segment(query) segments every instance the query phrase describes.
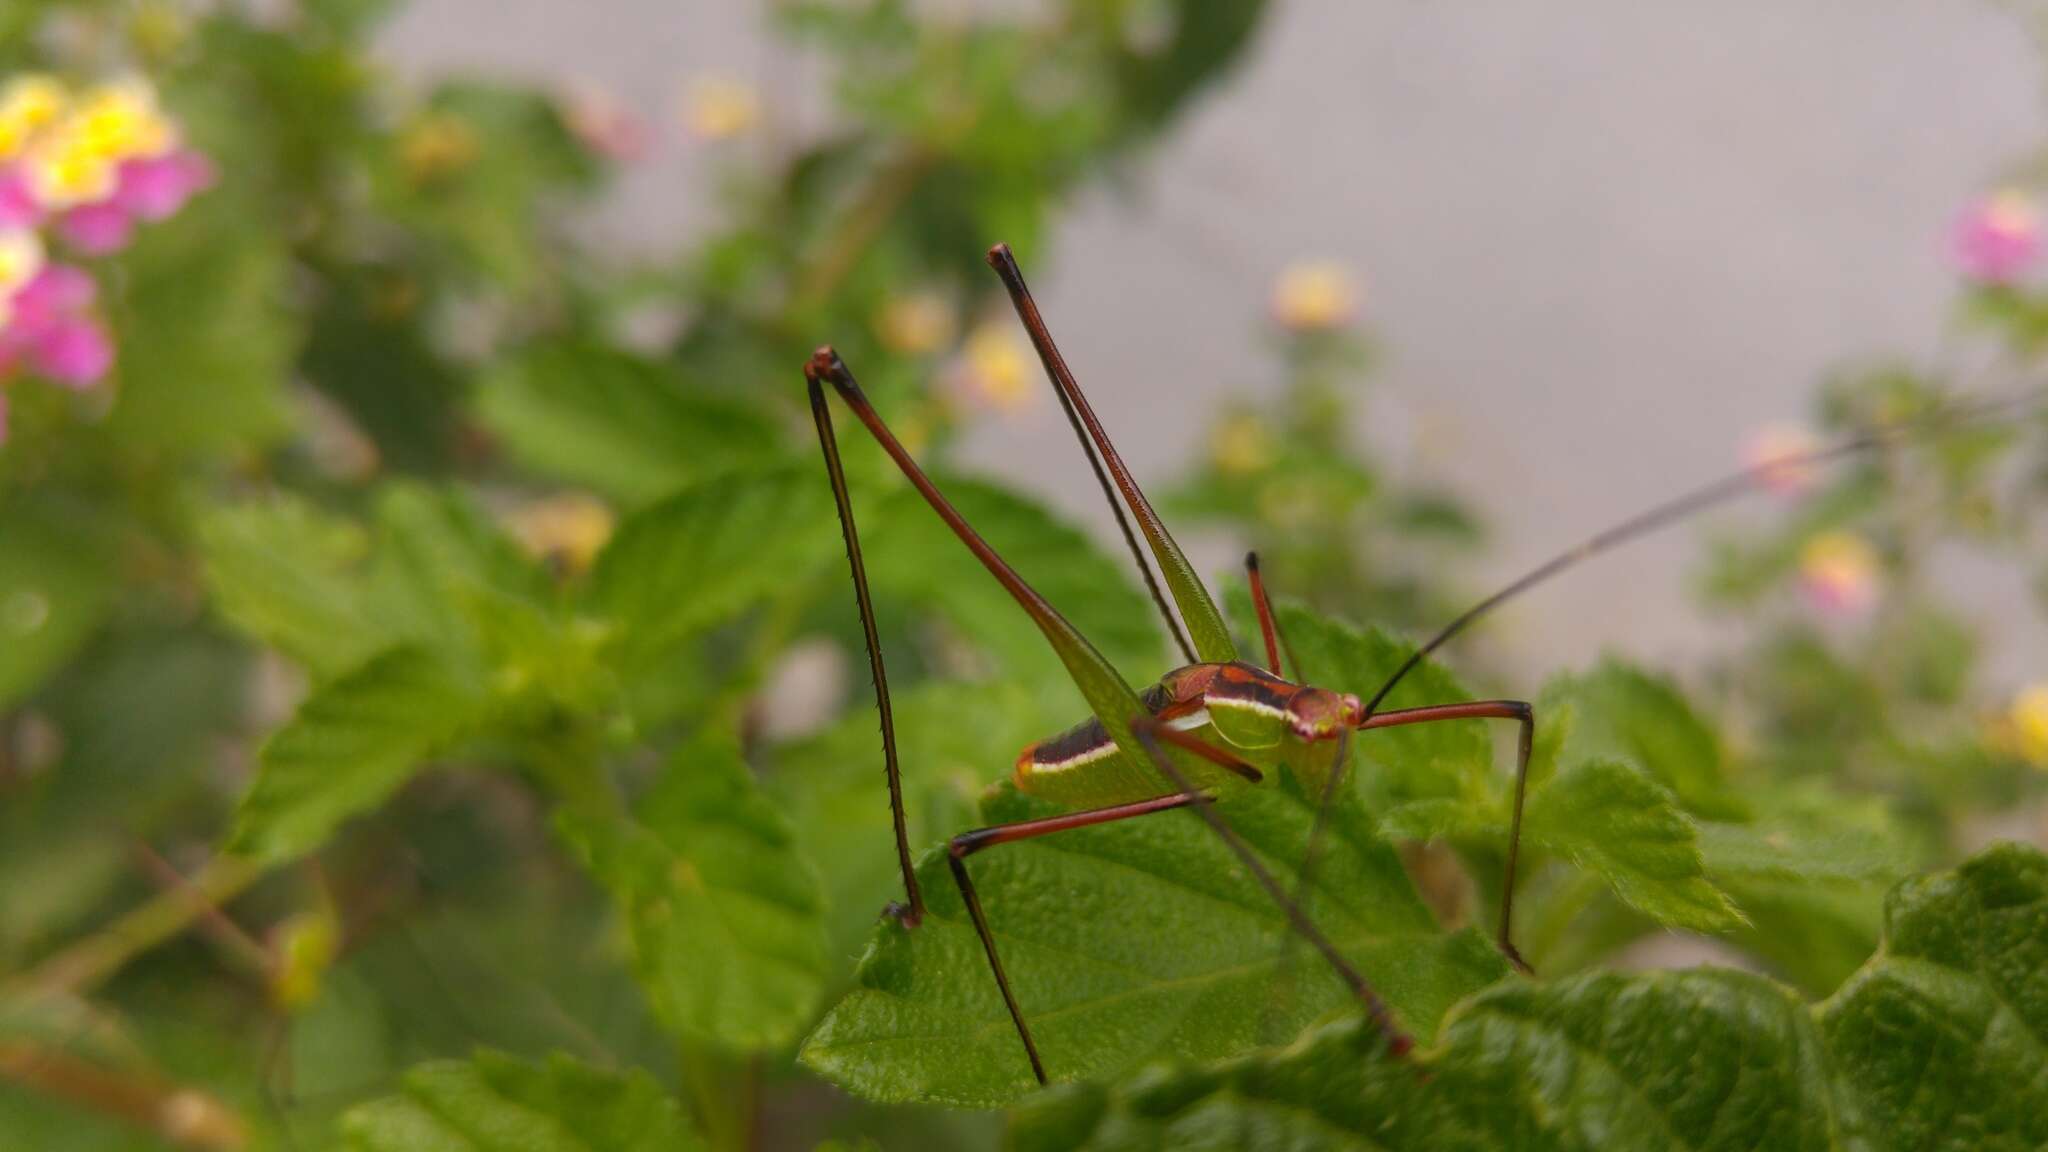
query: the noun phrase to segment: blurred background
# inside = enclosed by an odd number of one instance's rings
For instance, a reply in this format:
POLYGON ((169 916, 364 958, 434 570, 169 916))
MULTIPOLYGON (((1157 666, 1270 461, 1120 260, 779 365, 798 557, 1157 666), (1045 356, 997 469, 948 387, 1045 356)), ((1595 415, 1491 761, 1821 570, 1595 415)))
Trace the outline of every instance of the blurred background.
MULTIPOLYGON (((1009 241, 1109 431, 1246 636, 1241 554, 1256 546, 1289 619, 1376 674, 1475 597, 1575 540, 1711 477, 1756 468, 1754 496, 1570 572, 1463 637, 1411 687, 1536 700, 1545 723, 1536 788, 1609 805, 1530 840, 1516 906, 1524 952, 1546 976, 1714 958, 1825 997, 1876 948, 1885 891, 2001 836, 2048 841, 2048 416, 2024 403, 1955 427, 1958 404, 2033 395, 2048 351, 2040 12, 2021 2, 1693 6, 1080 0, 682 5, 459 0, 34 0, 0 12, 0 1148, 395 1148, 471 1105, 568 1120, 577 1085, 712 1149, 997 1147, 1003 1113, 913 1106, 800 1049, 865 972, 880 906, 898 893, 861 635, 799 369, 819 342, 838 345, 889 422, 980 529, 1138 685, 1180 662, 982 253, 1009 241), (1883 443, 1823 471, 1786 461, 1850 435, 1883 443), (1621 824, 1651 830, 1651 865, 1594 841, 1621 824)), ((897 702, 911 843, 922 850, 1020 800, 1005 782, 1019 747, 1078 720, 1084 704, 1039 635, 843 414, 838 423, 897 702)), ((1443 933, 1490 922, 1510 801, 1503 757, 1466 732, 1354 747, 1355 790, 1443 933)))
MULTIPOLYGON (((1765 423, 1799 418, 1811 382, 1847 364, 1941 348, 1958 286, 1948 232, 1961 207, 2015 166, 2041 134, 2040 59, 2014 12, 1995 4, 1805 5, 1771 11, 1701 6, 1677 16, 1611 0, 1563 6, 1292 3, 1275 6, 1229 79, 1197 98, 1136 170, 1079 190, 1049 233, 1034 284, 1065 348, 1140 477, 1166 477, 1201 447, 1208 416, 1226 395, 1281 403, 1258 316, 1287 265, 1330 262, 1354 279, 1360 316, 1381 340, 1380 389, 1352 420, 1358 435, 1469 498, 1492 526, 1494 546, 1474 571, 1497 581, 1654 499, 1738 466, 1744 440, 1765 423)), ((735 78, 760 94, 766 130, 814 135, 832 116, 817 59, 777 38, 752 5, 715 5, 680 14, 664 5, 425 2, 405 6, 379 39, 394 66, 413 78, 477 72, 548 84, 594 83, 657 127, 684 113, 693 78, 735 78)), ((1510 613, 1508 659, 1528 673, 1616 649, 1645 657, 1699 656, 1716 635, 1686 592, 1693 546, 1678 532, 1581 571, 1510 613)), ((967 432, 960 462, 1043 494, 1101 534, 1114 528, 1050 395, 967 432)), ((670 134, 619 179, 588 225, 603 246, 677 243, 716 224, 717 204, 679 191, 719 155, 717 143, 670 134)), ((1993 666, 2009 677, 2040 674, 2031 655, 2048 643, 2012 578, 1963 563, 1955 574, 1986 612, 2022 622, 1997 640, 1993 666)), ((1204 570, 1228 569, 1235 550, 1211 541, 1204 570)), ((962 15, 1001 6, 934 3, 921 12, 962 15)))

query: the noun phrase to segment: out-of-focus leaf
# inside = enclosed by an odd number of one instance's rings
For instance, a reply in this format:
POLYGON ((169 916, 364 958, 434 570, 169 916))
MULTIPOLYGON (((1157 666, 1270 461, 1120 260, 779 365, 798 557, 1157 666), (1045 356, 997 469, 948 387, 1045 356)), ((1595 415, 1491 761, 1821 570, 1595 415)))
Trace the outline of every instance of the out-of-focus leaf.
POLYGON ((689 1152, 704 1146, 675 1101, 642 1071, 606 1072, 559 1055, 535 1065, 485 1050, 466 1062, 435 1062, 408 1071, 399 1095, 361 1106, 345 1116, 342 1125, 346 1146, 354 1152, 613 1152, 689 1152))
POLYGON ((653 658, 692 634, 807 579, 841 549, 823 468, 728 475, 695 485, 626 519, 596 563, 588 600, 596 611, 612 620, 628 665, 653 658))
MULTIPOLYGON (((802 830, 802 846, 810 859, 830 864, 823 871, 834 957, 853 957, 886 903, 903 899, 885 783, 882 749, 871 697, 858 696, 840 721, 819 734, 777 752, 769 786, 794 825, 802 830)), ((1032 740, 1059 729, 1061 719, 1043 714, 1032 692, 1013 682, 985 683, 931 682, 895 694, 892 700, 910 841, 914 852, 971 828, 977 821, 977 796, 1008 774, 1018 752, 1032 740)))
POLYGON ((474 655, 481 646, 470 608, 481 592, 534 603, 551 595, 541 571, 478 505, 456 490, 395 483, 383 491, 377 507, 379 542, 368 595, 371 609, 398 636, 449 654, 474 655))
POLYGON ((676 754, 661 777, 628 818, 573 808, 564 811, 558 827, 611 895, 627 920, 639 981, 660 1019, 682 1033, 745 1049, 779 1045, 810 1017, 825 978, 823 907, 818 881, 782 814, 758 789, 736 751, 715 740, 699 739, 676 754))
POLYGON ((536 470, 637 505, 670 493, 687 482, 769 459, 777 449, 775 430, 759 412, 732 399, 693 388, 664 365, 589 342, 562 342, 535 348, 499 367, 481 384, 477 397, 481 417, 520 463, 536 470))
POLYGON ((487 699, 478 687, 465 682, 434 654, 418 648, 401 646, 382 653, 354 671, 316 690, 301 706, 296 717, 263 746, 258 773, 237 814, 231 845, 232 850, 266 860, 283 859, 315 850, 342 822, 380 804, 429 757, 446 748, 483 716, 487 699))
MULTIPOLYGON (((943 475, 938 484, 968 522, 1133 684, 1148 684, 1165 672, 1163 637, 1156 609, 1132 581, 1128 557, 1107 555, 1083 534, 1026 499, 986 483, 943 475)), ((1068 680, 1051 646, 1029 617, 912 488, 896 489, 875 513, 861 522, 864 558, 877 594, 936 611, 999 658, 1006 677, 1029 685, 1068 680)))
POLYGON ((1743 922, 1740 911, 1704 874, 1695 825, 1678 810, 1669 791, 1637 769, 1616 761, 1594 759, 1575 764, 1530 792, 1523 834, 1531 844, 1571 859, 1577 865, 1601 875, 1624 901, 1662 923, 1709 932, 1729 929, 1743 922))
POLYGON ((1747 809, 1727 788, 1722 751, 1715 733, 1694 711, 1673 683, 1608 658, 1586 673, 1558 678, 1545 685, 1538 714, 1543 723, 1558 722, 1569 729, 1562 755, 1565 763, 1594 759, 1618 759, 1637 766, 1673 790, 1687 809, 1703 816, 1740 819, 1747 809))
MULTIPOLYGON (((969 866, 1014 988, 1052 1078, 1119 1074, 1168 1055, 1220 1058, 1284 1035, 1348 1001, 1345 989, 1306 948, 1295 947, 1292 978, 1280 975, 1285 921, 1275 904, 1196 814, 1180 811, 1062 833, 989 850, 973 857, 969 866)), ((930 911, 916 930, 883 921, 857 974, 860 986, 834 1007, 805 1044, 802 1061, 851 1091, 871 1099, 985 1106, 1012 1100, 1036 1085, 941 853, 931 853, 919 868, 930 911)), ((1443 936, 1411 888, 1397 858, 1356 804, 1335 811, 1316 878, 1311 908, 1320 926, 1388 1000, 1404 1026, 1426 1039, 1451 1001, 1501 976, 1505 962, 1474 932, 1443 936)), ((1271 786, 1232 797, 1217 808, 1284 884, 1291 884, 1305 845, 1312 807, 1295 790, 1271 786)), ((983 819, 995 823, 1045 815, 1052 809, 1005 789, 987 804, 983 819)))
POLYGON ((51 671, 68 659, 96 628, 113 605, 115 584, 110 551, 97 535, 76 524, 65 525, 58 516, 17 506, 0 511, 0 612, 0 705, 5 705, 34 690, 51 671))
POLYGON ((266 444, 286 431, 282 400, 300 330, 285 304, 286 253, 279 231, 249 226, 250 205, 225 186, 200 195, 175 220, 139 229, 135 243, 123 256, 127 287, 108 301, 118 342, 114 404, 108 418, 108 435, 137 455, 202 453, 219 454, 266 444))
POLYGON ((357 665, 388 641, 390 632, 366 621, 359 568, 368 553, 367 534, 352 522, 323 515, 301 500, 280 494, 262 502, 207 508, 197 519, 197 533, 207 585, 216 609, 237 627, 299 662, 318 677, 326 678, 357 665))

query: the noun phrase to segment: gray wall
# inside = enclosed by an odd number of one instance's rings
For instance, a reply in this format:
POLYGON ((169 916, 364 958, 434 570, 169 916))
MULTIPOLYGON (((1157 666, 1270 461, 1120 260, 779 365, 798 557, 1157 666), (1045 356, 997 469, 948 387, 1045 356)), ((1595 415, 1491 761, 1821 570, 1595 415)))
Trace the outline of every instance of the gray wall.
MULTIPOLYGON (((1498 525, 1493 574, 1504 575, 1647 502, 1733 465, 1745 433, 1763 420, 1799 415, 1809 387, 1829 366, 1874 353, 1933 354, 1943 337, 1954 287, 1943 249, 1952 214, 2040 134, 2037 59, 2015 20, 1971 0, 1661 2, 1462 0, 1305 0, 1281 5, 1247 68, 1194 112, 1131 193, 1092 192, 1059 230, 1053 266, 1034 280, 1068 353, 1140 475, 1166 476, 1193 449, 1215 399, 1262 379, 1261 315, 1272 274, 1294 257, 1336 258, 1359 272, 1373 326, 1390 353, 1362 432, 1480 503, 1498 525)), ((799 127, 819 114, 814 71, 764 40, 750 4, 417 0, 388 37, 392 59, 413 73, 448 68, 598 80, 652 116, 669 116, 684 80, 709 69, 753 78, 799 127)), ((1516 608, 1501 631, 1525 668, 1550 668, 1613 647, 1655 658, 1697 655, 1714 637, 1685 607, 1694 536, 1682 529, 1575 574, 1516 608)), ((615 236, 681 238, 707 218, 696 191, 705 154, 668 134, 657 157, 631 174, 600 230, 615 236)), ((968 455, 1106 528, 1085 468, 1027 474, 1022 463, 1073 451, 1055 407, 975 432, 968 455)), ((2048 675, 2039 630, 2005 641, 1997 663, 2005 676, 2048 675)), ((1991 605, 2021 603, 2019 591, 1994 573, 1957 571, 1991 605)), ((1229 564, 1228 541, 1205 544, 1206 562, 1229 564)))

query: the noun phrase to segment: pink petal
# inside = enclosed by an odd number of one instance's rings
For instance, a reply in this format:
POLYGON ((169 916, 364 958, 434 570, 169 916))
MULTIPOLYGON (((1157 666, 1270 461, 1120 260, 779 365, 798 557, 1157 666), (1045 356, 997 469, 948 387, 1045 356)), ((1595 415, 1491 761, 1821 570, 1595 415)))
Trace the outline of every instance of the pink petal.
POLYGON ((210 161, 200 153, 180 149, 158 156, 133 159, 121 164, 114 199, 134 217, 151 222, 163 220, 177 213, 193 195, 212 185, 216 173, 210 161))
POLYGON ((37 373, 59 383, 78 389, 86 388, 99 381, 113 365, 114 349, 105 329, 92 320, 66 319, 45 332, 32 350, 31 363, 37 373))
POLYGON ((133 219, 125 206, 115 199, 98 203, 79 206, 66 212, 59 218, 58 229, 68 245, 80 253, 90 256, 106 255, 126 247, 133 235, 133 219))
POLYGON ((96 285, 89 274, 74 266, 49 262, 18 291, 11 302, 12 313, 7 329, 32 340, 39 334, 63 319, 83 313, 96 297, 96 285))
POLYGON ((40 223, 42 214, 41 207, 31 191, 23 175, 15 168, 0 169, 0 229, 34 227, 40 223))
POLYGON ((1958 219, 1951 234, 1952 259, 1966 277, 1985 284, 2009 284, 2021 278, 2039 255, 2042 238, 2038 225, 2030 218, 1993 200, 1977 206, 1958 219))

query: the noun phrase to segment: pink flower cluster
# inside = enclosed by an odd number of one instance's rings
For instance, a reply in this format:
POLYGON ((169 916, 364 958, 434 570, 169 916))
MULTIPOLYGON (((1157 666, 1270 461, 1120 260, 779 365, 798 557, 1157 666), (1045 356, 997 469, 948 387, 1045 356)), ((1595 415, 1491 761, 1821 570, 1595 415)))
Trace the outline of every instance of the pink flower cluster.
POLYGON ((162 154, 125 159, 113 167, 113 177, 104 197, 65 206, 47 205, 36 200, 30 180, 17 166, 0 167, 0 229, 51 226, 66 246, 82 256, 103 256, 119 251, 131 242, 137 223, 159 222, 177 214, 192 196, 210 186, 214 178, 213 166, 202 154, 179 147, 162 154))
MULTIPOLYGON (((56 259, 59 253, 85 258, 106 256, 128 246, 138 224, 167 220, 214 180, 213 166, 204 156, 182 145, 177 126, 158 107, 153 90, 137 81, 108 84, 75 93, 54 78, 29 74, 0 83, 0 386, 25 373, 74 389, 87 389, 105 377, 115 359, 113 339, 95 307, 97 285, 88 271, 56 259)), ((0 391, 0 442, 6 437, 6 395, 0 391)))
POLYGON ((2024 276, 2038 258, 2042 244, 2041 217, 2029 195, 2014 189, 2003 189, 1985 197, 1957 218, 1950 238, 1954 262, 1966 277, 1980 284, 1997 286, 2013 284, 2024 276))

